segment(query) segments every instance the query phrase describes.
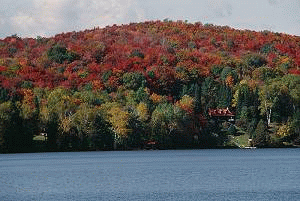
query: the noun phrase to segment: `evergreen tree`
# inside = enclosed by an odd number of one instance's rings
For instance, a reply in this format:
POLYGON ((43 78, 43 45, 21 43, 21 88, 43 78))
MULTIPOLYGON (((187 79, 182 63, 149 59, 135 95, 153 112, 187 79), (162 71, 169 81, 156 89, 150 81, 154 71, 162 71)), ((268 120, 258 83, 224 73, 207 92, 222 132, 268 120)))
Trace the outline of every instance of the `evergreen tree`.
POLYGON ((267 126, 265 121, 261 119, 258 124, 255 130, 254 134, 253 145, 259 147, 261 147, 268 146, 270 142, 270 137, 267 128, 267 126))

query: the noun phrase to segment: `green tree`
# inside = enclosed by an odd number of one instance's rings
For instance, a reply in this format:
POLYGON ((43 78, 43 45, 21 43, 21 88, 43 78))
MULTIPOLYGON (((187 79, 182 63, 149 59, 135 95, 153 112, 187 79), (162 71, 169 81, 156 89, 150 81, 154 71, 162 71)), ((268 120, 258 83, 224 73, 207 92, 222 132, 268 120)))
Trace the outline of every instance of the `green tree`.
POLYGON ((11 117, 8 130, 9 132, 8 137, 9 135, 9 143, 8 148, 10 152, 22 152, 27 151, 28 147, 31 143, 32 141, 32 137, 24 135, 22 127, 23 123, 22 119, 20 115, 20 110, 18 106, 18 102, 12 101, 12 106, 11 117))
POLYGON ((65 61, 71 62, 77 59, 78 55, 74 54, 76 53, 68 52, 67 48, 62 45, 58 44, 56 44, 48 50, 47 55, 50 60, 61 64, 65 61))
POLYGON ((248 54, 243 57, 243 60, 246 66, 251 67, 256 67, 254 68, 260 67, 266 64, 267 64, 267 62, 264 56, 260 54, 248 54))
POLYGON ((288 91, 289 95, 292 100, 293 110, 296 112, 299 108, 300 110, 300 76, 296 75, 286 75, 281 78, 282 82, 288 87, 288 91))
POLYGON ((112 130, 112 126, 104 117, 101 113, 98 113, 95 119, 94 126, 96 131, 92 137, 92 142, 93 142, 96 149, 109 150, 113 149, 114 138, 114 134, 112 130))
POLYGON ((75 102, 75 99, 71 96, 70 92, 65 89, 61 88, 56 88, 46 94, 47 100, 43 100, 43 104, 41 104, 40 117, 42 121, 46 126, 46 131, 48 135, 48 144, 51 149, 56 149, 56 143, 58 139, 63 139, 69 133, 65 131, 71 131, 71 121, 70 117, 75 113, 78 106, 75 102))
POLYGON ((254 53, 254 54, 251 53, 246 55, 241 59, 243 60, 242 71, 243 71, 242 74, 245 75, 251 75, 251 72, 255 69, 263 66, 267 64, 267 61, 263 55, 254 53))
POLYGON ((8 90, 1 87, 0 88, 0 103, 5 102, 9 100, 9 95, 7 94, 9 94, 8 90))
POLYGON ((3 152, 25 152, 32 151, 32 136, 29 132, 24 132, 23 123, 23 121, 20 115, 19 103, 14 100, 3 103, 1 104, 0 105, 0 142, 1 148, 3 152))
POLYGON ((254 108, 257 108, 258 106, 258 94, 257 89, 251 89, 249 85, 249 81, 247 80, 242 80, 235 88, 235 90, 232 101, 232 106, 236 108, 238 118, 242 115, 243 109, 243 108, 246 109, 252 106, 254 106, 254 108))
POLYGON ((128 146, 133 148, 137 148, 141 146, 142 145, 141 143, 150 138, 150 134, 148 124, 145 120, 147 119, 145 119, 147 115, 146 114, 142 114, 137 111, 137 108, 134 108, 136 109, 130 111, 130 114, 128 123, 128 127, 129 127, 131 131, 128 136, 127 141, 128 146))
POLYGON ((122 78, 123 84, 127 89, 137 90, 137 89, 141 87, 144 88, 145 82, 146 84, 145 78, 141 73, 131 72, 127 72, 129 73, 125 73, 122 78))
POLYGON ((268 81, 269 79, 273 79, 280 75, 279 73, 275 71, 271 68, 267 66, 262 66, 257 68, 252 71, 252 78, 256 80, 268 81))
POLYGON ((94 134, 96 131, 94 125, 95 123, 96 113, 95 109, 86 103, 82 103, 79 107, 74 114, 73 114, 69 117, 71 121, 70 123, 72 127, 72 128, 76 129, 76 133, 78 138, 79 138, 81 146, 81 148, 85 149, 91 146, 91 139, 94 134))
POLYGON ((234 80, 237 80, 237 74, 235 70, 234 70, 230 67, 224 67, 221 72, 220 75, 221 80, 224 82, 225 82, 228 77, 231 76, 232 76, 234 80))
POLYGON ((270 144, 270 137, 267 128, 266 122, 262 120, 260 120, 258 124, 256 129, 255 130, 253 141, 252 141, 254 146, 261 147, 266 146, 270 144))
POLYGON ((259 96, 260 103, 259 108, 261 112, 261 114, 266 116, 268 125, 269 126, 271 122, 272 118, 277 121, 281 122, 282 121, 287 121, 289 115, 289 111, 291 111, 291 104, 290 99, 288 94, 289 90, 287 86, 283 83, 281 79, 273 79, 275 80, 270 80, 270 82, 260 87, 259 96))
POLYGON ((1 149, 0 147, 1 152, 6 152, 8 151, 9 141, 9 127, 11 119, 12 105, 11 101, 7 101, 0 104, 0 143, 1 149))
POLYGON ((28 138, 27 142, 28 141, 26 146, 29 147, 26 149, 32 149, 33 145, 33 136, 39 134, 40 129, 39 118, 39 111, 40 113, 38 99, 34 94, 32 90, 28 89, 23 89, 24 96, 19 106, 20 110, 20 115, 22 119, 22 124, 23 122, 22 129, 23 135, 27 137, 28 138))
POLYGON ((126 148, 126 144, 125 144, 129 134, 130 134, 131 130, 128 125, 130 116, 128 111, 124 109, 122 105, 116 102, 111 102, 113 103, 106 103, 101 106, 101 108, 106 116, 109 122, 112 126, 112 130, 114 133, 114 149, 116 149, 118 145, 124 145, 126 148))
POLYGON ((163 144, 165 146, 172 146, 174 140, 174 136, 182 130, 182 124, 186 118, 187 117, 185 112, 180 108, 169 103, 163 103, 158 105, 155 109, 152 114, 151 122, 150 122, 152 129, 152 134, 153 138, 157 140, 163 144))
POLYGON ((299 145, 300 143, 300 110, 297 110, 293 115, 293 119, 291 120, 290 127, 290 133, 291 133, 290 137, 290 141, 294 143, 295 144, 299 145))
MULTIPOLYGON (((182 86, 180 97, 177 97, 176 100, 180 99, 185 96, 190 96, 194 98, 194 103, 195 108, 194 108, 196 113, 198 113, 200 112, 202 108, 201 101, 201 85, 198 83, 200 80, 196 81, 192 81, 182 86)), ((179 84, 178 82, 177 84, 179 84)))
POLYGON ((221 108, 226 108, 230 107, 232 99, 232 89, 229 87, 225 85, 220 85, 218 92, 218 96, 217 94, 218 100, 218 106, 216 107, 221 108))
POLYGON ((218 102, 218 96, 217 98, 219 84, 211 77, 207 77, 202 84, 201 91, 201 101, 203 108, 204 106, 203 111, 207 111, 210 108, 217 108, 218 102))

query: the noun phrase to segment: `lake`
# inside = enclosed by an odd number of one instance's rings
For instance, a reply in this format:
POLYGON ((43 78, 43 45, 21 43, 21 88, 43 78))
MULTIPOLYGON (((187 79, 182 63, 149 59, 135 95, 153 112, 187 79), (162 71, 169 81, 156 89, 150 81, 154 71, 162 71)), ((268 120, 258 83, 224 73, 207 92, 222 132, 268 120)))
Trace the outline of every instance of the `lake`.
POLYGON ((23 154, 0 154, 0 200, 107 200, 208 200, 300 200, 300 149, 205 149, 203 150, 164 150, 130 151, 90 152, 29 153, 23 154))

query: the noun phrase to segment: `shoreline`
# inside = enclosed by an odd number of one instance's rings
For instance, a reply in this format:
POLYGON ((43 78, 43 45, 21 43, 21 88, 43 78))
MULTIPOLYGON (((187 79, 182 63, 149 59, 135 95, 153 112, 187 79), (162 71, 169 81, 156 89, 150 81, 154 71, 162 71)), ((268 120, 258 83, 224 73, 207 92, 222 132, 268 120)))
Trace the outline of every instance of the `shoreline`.
POLYGON ((296 145, 290 145, 288 146, 275 146, 255 147, 249 147, 239 148, 241 147, 224 146, 206 147, 197 148, 193 147, 189 148, 190 147, 183 148, 185 147, 179 148, 169 148, 147 149, 129 149, 101 150, 54 150, 48 150, 38 151, 40 150, 29 152, 12 152, 0 153, 1 154, 12 154, 39 153, 56 153, 75 152, 109 152, 120 151, 124 152, 133 151, 156 151, 175 150, 211 150, 215 149, 218 150, 222 149, 226 150, 231 149, 252 150, 263 149, 295 149, 300 148, 300 146, 296 145))

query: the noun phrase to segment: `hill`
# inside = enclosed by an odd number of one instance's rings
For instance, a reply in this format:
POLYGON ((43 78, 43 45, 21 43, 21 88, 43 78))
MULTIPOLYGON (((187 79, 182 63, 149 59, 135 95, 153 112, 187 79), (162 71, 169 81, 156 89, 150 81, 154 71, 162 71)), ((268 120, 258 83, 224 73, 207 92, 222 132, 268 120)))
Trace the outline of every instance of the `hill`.
POLYGON ((143 148, 152 141, 164 148, 193 147, 215 147, 230 144, 230 137, 243 134, 249 136, 255 146, 280 146, 284 144, 299 144, 300 94, 300 37, 266 31, 258 32, 247 30, 236 30, 231 28, 198 23, 191 24, 179 21, 175 22, 165 20, 106 27, 78 32, 62 33, 50 38, 21 38, 16 35, 0 40, 0 145, 3 152, 29 151, 33 149, 33 137, 42 133, 47 134, 47 150, 86 149, 143 148), (234 114, 235 122, 227 121, 226 116, 220 117, 209 115, 209 109, 221 109, 228 108, 234 114))

